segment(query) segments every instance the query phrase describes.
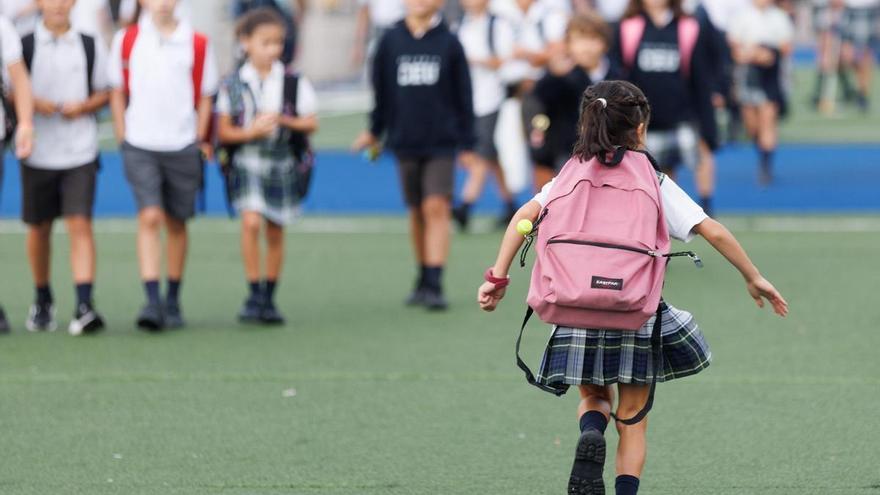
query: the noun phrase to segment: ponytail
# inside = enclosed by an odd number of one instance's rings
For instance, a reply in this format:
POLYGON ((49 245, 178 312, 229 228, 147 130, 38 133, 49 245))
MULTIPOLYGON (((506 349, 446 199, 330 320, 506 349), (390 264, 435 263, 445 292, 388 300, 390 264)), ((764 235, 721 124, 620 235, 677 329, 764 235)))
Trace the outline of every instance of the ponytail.
POLYGON ((605 81, 592 86, 585 91, 581 105, 581 117, 578 125, 579 135, 573 154, 582 161, 588 161, 595 157, 603 164, 613 166, 606 161, 606 156, 619 148, 636 149, 641 143, 638 129, 641 124, 647 125, 650 118, 650 107, 644 94, 633 84, 623 81, 605 81))

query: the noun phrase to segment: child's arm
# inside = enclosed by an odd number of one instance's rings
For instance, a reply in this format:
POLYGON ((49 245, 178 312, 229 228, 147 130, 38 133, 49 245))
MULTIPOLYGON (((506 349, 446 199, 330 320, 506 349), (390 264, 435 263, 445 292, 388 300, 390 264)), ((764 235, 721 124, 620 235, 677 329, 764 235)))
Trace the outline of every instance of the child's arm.
POLYGON ((110 93, 110 104, 113 123, 114 134, 118 143, 121 144, 125 138, 125 115, 127 103, 127 98, 124 89, 120 88, 113 88, 110 93))
POLYGON ((316 114, 310 114, 312 115, 300 116, 286 116, 282 115, 279 119, 279 125, 295 131, 307 134, 311 134, 317 131, 319 126, 318 122, 318 118, 316 114))
MULTIPOLYGON (((538 218, 542 208, 538 202, 533 200, 521 207, 513 217, 504 235, 496 261, 492 269, 493 277, 504 278, 508 276, 509 269, 519 249, 524 241, 524 236, 517 231, 516 225, 520 220, 527 219, 533 222, 538 218)), ((482 310, 490 312, 494 310, 507 291, 505 287, 497 288, 492 282, 483 282, 478 291, 478 302, 482 310)))
POLYGON ((702 236, 740 272, 746 281, 748 292, 760 308, 764 307, 764 298, 769 301, 778 315, 785 316, 788 312, 788 304, 775 287, 760 274, 757 268, 752 262, 745 251, 730 231, 717 221, 707 218, 695 227, 694 232, 702 236))
POLYGON ((211 137, 209 136, 213 107, 213 100, 212 96, 202 96, 199 102, 197 110, 197 142, 204 156, 209 159, 213 156, 213 148, 211 144, 211 137))
MULTIPOLYGON (((92 94, 87 100, 80 102, 71 102, 65 103, 59 108, 61 115, 68 119, 73 119, 85 115, 94 114, 107 105, 110 99, 110 91, 100 91, 92 94)), ((35 101, 36 105, 40 101, 35 101)))
POLYGON ((272 115, 259 115, 249 127, 239 127, 233 124, 232 117, 227 114, 221 113, 218 118, 217 127, 219 141, 223 144, 232 144, 230 145, 244 144, 271 136, 278 124, 277 117, 272 115))
POLYGON ((32 151, 33 141, 33 126, 34 104, 30 80, 24 62, 20 60, 8 66, 8 71, 12 85, 14 89, 13 98, 18 121, 16 129, 15 142, 15 154, 20 160, 29 157, 32 151))

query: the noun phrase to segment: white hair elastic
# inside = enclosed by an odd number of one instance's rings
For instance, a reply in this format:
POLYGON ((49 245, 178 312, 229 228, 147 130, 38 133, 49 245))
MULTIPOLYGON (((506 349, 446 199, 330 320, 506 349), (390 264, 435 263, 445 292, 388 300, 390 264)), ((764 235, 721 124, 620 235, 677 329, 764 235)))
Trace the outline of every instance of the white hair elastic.
POLYGON ((607 100, 604 98, 597 98, 597 101, 601 103, 603 107, 604 108, 602 109, 607 108, 607 100))

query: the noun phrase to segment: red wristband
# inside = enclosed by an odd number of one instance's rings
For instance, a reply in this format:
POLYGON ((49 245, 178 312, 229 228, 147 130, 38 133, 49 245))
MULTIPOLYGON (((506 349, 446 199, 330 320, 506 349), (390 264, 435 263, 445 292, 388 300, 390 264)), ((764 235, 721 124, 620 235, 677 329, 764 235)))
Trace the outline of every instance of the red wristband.
POLYGON ((499 278, 494 276, 492 267, 489 267, 484 275, 484 279, 488 282, 494 284, 498 289, 507 287, 510 283, 510 277, 499 278))

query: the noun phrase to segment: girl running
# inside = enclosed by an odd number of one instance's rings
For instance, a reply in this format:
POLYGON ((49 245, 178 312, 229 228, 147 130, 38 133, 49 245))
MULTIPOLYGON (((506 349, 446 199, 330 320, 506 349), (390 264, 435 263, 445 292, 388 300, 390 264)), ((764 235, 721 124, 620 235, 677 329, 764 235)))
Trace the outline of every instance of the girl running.
POLYGON ((274 304, 274 292, 281 273, 284 251, 284 227, 294 219, 302 193, 302 178, 298 172, 311 157, 305 137, 317 130, 317 102, 314 90, 306 78, 286 73, 282 59, 285 40, 285 20, 272 9, 252 10, 240 19, 237 34, 246 54, 246 62, 222 83, 218 101, 218 132, 220 141, 231 151, 230 190, 233 204, 242 216, 241 249, 250 292, 238 316, 240 321, 282 325, 284 319, 274 304), (261 277, 260 231, 264 227, 266 240, 265 276, 261 277))
POLYGON ((736 84, 746 130, 757 146, 760 157, 759 182, 767 186, 772 180, 772 162, 777 142, 778 118, 785 99, 782 83, 782 60, 791 53, 794 33, 794 26, 787 13, 774 5, 774 0, 754 0, 752 5, 745 9, 734 19, 728 36, 732 47, 734 59, 738 65, 736 72, 736 84))
MULTIPOLYGON (((605 494, 602 474, 605 457, 604 432, 610 417, 614 395, 612 385, 617 384, 619 417, 632 418, 647 403, 652 383, 672 380, 697 373, 709 365, 711 354, 704 338, 691 314, 661 301, 658 313, 661 319, 659 348, 652 353, 652 333, 656 316, 652 317, 634 332, 578 328, 555 325, 536 380, 539 385, 563 393, 572 385, 579 387, 581 400, 577 411, 581 432, 569 483, 569 494, 605 494), (659 362, 656 377, 654 368, 655 356, 663 356, 659 362)), ((607 154, 625 149, 644 150, 650 110, 646 97, 638 88, 627 82, 611 81, 596 84, 586 91, 583 98, 578 140, 573 157, 560 174, 565 176, 567 167, 605 167, 607 154)), ((747 292, 761 308, 768 300, 777 314, 784 317, 789 309, 786 302, 772 284, 763 277, 734 237, 724 226, 708 217, 669 177, 657 172, 662 213, 661 217, 671 237, 687 242, 700 234, 744 276, 747 292)), ((524 238, 515 227, 524 218, 534 222, 547 205, 554 187, 555 178, 537 196, 518 211, 505 234, 495 265, 486 274, 486 281, 478 290, 478 303, 484 311, 493 311, 504 296, 509 281, 508 270, 524 238)), ((643 419, 633 424, 617 423, 620 440, 617 455, 615 488, 618 495, 636 494, 645 460, 647 421, 643 419)), ((632 218, 632 231, 638 230, 640 218, 632 218)), ((587 214, 553 211, 556 215, 570 216, 587 214)))

